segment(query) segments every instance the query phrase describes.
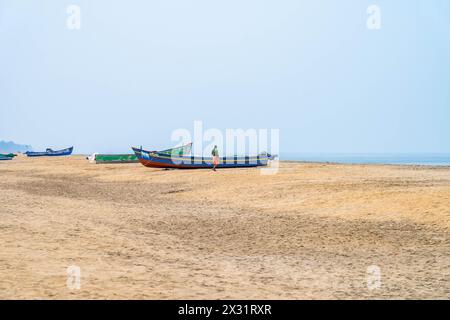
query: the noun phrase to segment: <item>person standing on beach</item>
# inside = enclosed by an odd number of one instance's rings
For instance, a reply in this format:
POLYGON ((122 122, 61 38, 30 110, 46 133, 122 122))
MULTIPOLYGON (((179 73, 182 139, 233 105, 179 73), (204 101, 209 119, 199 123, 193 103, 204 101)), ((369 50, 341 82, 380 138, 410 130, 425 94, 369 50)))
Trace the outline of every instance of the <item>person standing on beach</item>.
POLYGON ((212 151, 213 161, 213 170, 216 171, 216 168, 219 163, 219 154, 218 150, 217 145, 215 145, 212 151))

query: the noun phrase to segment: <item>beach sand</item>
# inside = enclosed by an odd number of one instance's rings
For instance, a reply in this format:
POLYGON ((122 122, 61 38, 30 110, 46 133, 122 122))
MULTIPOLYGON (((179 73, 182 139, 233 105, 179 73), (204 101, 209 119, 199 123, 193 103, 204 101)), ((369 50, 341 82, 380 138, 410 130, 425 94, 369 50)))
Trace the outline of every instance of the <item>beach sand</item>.
POLYGON ((20 158, 0 163, 0 298, 5 299, 254 299, 450 299, 450 167, 391 166, 387 165, 348 165, 281 162, 278 175, 262 175, 259 169, 189 170, 165 170, 145 168, 139 164, 99 165, 89 163, 81 156, 62 158, 20 158), (76 289, 67 273, 68 266, 78 266, 81 271, 80 289, 76 289), (373 268, 380 270, 380 277, 370 272, 373 268))

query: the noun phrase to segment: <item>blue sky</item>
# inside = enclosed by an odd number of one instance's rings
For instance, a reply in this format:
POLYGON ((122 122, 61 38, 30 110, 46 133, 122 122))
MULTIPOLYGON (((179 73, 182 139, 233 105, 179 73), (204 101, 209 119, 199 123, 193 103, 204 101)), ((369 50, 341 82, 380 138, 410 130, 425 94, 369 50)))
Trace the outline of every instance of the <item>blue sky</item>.
POLYGON ((0 140, 10 140, 31 145, 36 149, 74 145, 77 152, 125 152, 132 145, 163 148, 171 145, 171 132, 178 128, 192 129, 195 120, 203 121, 204 128, 275 128, 280 129, 280 148, 282 152, 433 152, 450 153, 450 4, 448 0, 413 1, 317 0, 313 1, 215 0, 136 0, 126 1, 94 0, 48 1, 38 0, 0 0, 0 140), (66 9, 71 3, 81 7, 81 30, 68 30, 66 9), (366 27, 367 7, 374 4, 381 8, 381 30, 370 30, 366 27))

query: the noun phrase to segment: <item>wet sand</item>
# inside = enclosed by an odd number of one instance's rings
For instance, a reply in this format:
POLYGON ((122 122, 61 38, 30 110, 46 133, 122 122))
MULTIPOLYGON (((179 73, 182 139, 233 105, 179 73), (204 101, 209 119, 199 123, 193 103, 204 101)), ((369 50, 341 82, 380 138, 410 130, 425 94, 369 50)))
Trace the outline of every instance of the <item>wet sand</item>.
POLYGON ((385 165, 347 165, 282 162, 278 174, 264 175, 257 169, 193 170, 167 170, 145 168, 139 164, 99 165, 88 163, 81 155, 65 158, 20 158, 0 163, 0 298, 9 299, 258 299, 450 299, 450 167, 393 166, 385 165), (80 290, 68 285, 68 266, 79 266, 81 271, 80 290), (376 265, 382 273, 373 286, 373 274, 366 271, 376 265))

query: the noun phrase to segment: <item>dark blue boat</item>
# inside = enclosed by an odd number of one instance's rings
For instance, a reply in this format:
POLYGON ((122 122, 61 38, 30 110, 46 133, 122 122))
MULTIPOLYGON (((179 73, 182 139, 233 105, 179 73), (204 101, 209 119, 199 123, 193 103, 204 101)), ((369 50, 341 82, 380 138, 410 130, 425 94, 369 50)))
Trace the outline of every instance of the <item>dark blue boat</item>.
POLYGON ((50 156, 64 156, 71 155, 73 151, 73 147, 72 147, 64 149, 55 151, 49 148, 44 152, 33 152, 29 151, 25 153, 28 157, 50 156))
MULTIPOLYGON (((194 169, 199 168, 213 168, 213 157, 191 156, 182 156, 161 154, 160 152, 156 152, 148 151, 136 148, 132 148, 141 164, 147 167, 162 168, 194 169)), ((275 156, 265 153, 254 156, 239 156, 223 157, 219 158, 219 163, 216 168, 235 168, 250 167, 267 166, 269 160, 273 160, 275 156)))

